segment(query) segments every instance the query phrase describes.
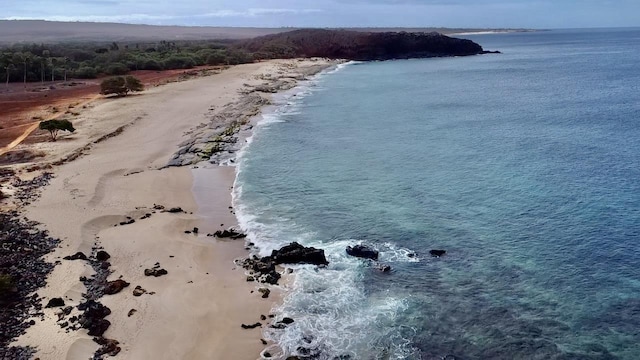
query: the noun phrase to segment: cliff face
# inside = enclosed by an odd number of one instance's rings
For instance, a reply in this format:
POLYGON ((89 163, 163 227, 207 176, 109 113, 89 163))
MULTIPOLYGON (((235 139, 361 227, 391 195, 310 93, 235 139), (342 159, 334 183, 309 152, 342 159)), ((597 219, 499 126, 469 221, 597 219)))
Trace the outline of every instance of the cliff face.
POLYGON ((373 33, 339 30, 306 29, 259 37, 239 43, 238 47, 253 53, 259 58, 321 57, 366 61, 371 60, 381 60, 415 58, 476 55, 484 52, 481 46, 469 40, 453 38, 437 33, 415 33, 397 32, 373 33))

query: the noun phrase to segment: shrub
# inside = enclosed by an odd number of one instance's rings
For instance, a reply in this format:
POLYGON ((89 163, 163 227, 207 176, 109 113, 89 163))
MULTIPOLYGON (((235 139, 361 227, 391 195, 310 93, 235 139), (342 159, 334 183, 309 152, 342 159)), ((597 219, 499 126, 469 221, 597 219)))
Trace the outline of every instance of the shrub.
POLYGON ((124 77, 120 76, 108 78, 102 81, 101 86, 101 94, 108 95, 115 94, 119 96, 126 96, 130 92, 135 92, 144 90, 144 86, 139 79, 132 76, 128 76, 124 77))
POLYGON ((66 120, 49 120, 40 122, 39 127, 41 130, 45 130, 50 132, 51 138, 52 141, 56 141, 57 135, 60 130, 69 132, 74 133, 75 129, 70 121, 66 120))
POLYGON ((149 59, 149 60, 144 61, 140 67, 141 69, 146 70, 163 70, 163 67, 161 63, 153 59, 149 59))
POLYGON ((75 78, 86 79, 93 79, 97 77, 97 72, 95 68, 91 67, 80 67, 79 69, 75 70, 74 74, 73 74, 75 78))
POLYGON ((226 64, 227 60, 225 55, 224 53, 220 51, 216 51, 208 56, 206 59, 206 63, 209 65, 221 65, 226 64))
POLYGON ((114 64, 110 64, 105 70, 105 74, 106 73, 109 75, 123 75, 128 73, 130 69, 129 68, 129 67, 124 64, 120 63, 112 63, 114 64))
POLYGON ((192 58, 184 56, 172 56, 164 60, 163 64, 165 69, 189 69, 194 67, 195 62, 192 58))

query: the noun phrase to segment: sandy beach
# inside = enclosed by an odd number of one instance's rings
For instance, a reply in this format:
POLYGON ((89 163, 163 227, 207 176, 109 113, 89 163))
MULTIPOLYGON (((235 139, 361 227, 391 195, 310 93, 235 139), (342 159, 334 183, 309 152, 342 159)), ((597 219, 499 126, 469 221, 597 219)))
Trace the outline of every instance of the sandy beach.
MULTIPOLYGON (((50 262, 59 262, 47 280, 47 286, 38 292, 44 302, 58 296, 74 308, 66 319, 81 314, 77 307, 87 290, 79 278, 93 276, 94 270, 87 261, 61 259, 80 251, 89 256, 100 248, 111 255, 108 280, 122 279, 131 285, 117 294, 104 296, 98 300, 112 310, 106 318, 111 324, 103 338, 118 340, 120 349, 119 359, 256 359, 263 348, 260 328, 245 330, 240 324, 253 324, 269 312, 279 295, 275 287, 265 300, 257 290, 264 285, 246 281, 245 270, 234 264, 234 260, 248 255, 244 240, 218 239, 205 235, 236 225, 230 194, 235 176, 235 168, 211 165, 194 169, 198 157, 190 156, 192 166, 166 167, 182 144, 205 134, 205 130, 255 115, 261 103, 233 107, 250 93, 268 100, 270 91, 290 87, 296 81, 329 65, 323 60, 279 60, 231 67, 218 74, 156 87, 129 97, 96 100, 84 109, 75 123, 76 133, 64 135, 56 142, 25 145, 30 149, 47 153, 38 165, 55 164, 50 170, 54 176, 49 185, 42 188, 40 198, 23 209, 23 215, 42 224, 51 236, 61 239, 60 247, 47 257, 50 262), (145 269, 166 269, 168 274, 158 277, 145 275, 145 269), (194 189, 194 177, 206 177, 206 182, 194 189), (141 296, 134 296, 132 292, 138 286, 145 290, 141 296), (256 92, 275 83, 278 88, 256 92), (172 207, 180 207, 183 212, 167 212, 172 207)), ((60 308, 48 308, 13 345, 36 347, 35 359, 90 359, 99 347, 85 329, 70 330, 59 321, 60 308)), ((21 173, 22 177, 34 177, 39 171, 21 173)))

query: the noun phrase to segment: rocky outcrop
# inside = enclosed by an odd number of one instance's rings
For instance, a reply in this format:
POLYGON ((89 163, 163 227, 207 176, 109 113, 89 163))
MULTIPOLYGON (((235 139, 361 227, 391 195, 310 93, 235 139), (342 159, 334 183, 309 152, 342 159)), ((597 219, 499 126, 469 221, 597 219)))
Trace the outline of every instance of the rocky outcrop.
MULTIPOLYGON (((0 358, 15 359, 31 352, 28 348, 12 347, 7 346, 12 340, 24 333, 27 327, 35 323, 31 318, 33 316, 44 317, 42 298, 37 294, 37 290, 45 285, 47 276, 55 265, 45 261, 45 255, 54 250, 60 240, 50 238, 47 232, 39 229, 37 223, 20 218, 16 211, 0 214, 0 271, 0 358)), ((36 182, 25 185, 27 187, 36 187, 40 185, 36 182)), ((25 199, 34 197, 36 195, 25 195, 25 199)))
POLYGON ((130 285, 131 284, 121 279, 117 279, 119 280, 110 281, 106 283, 104 290, 104 294, 107 295, 111 295, 116 294, 122 291, 122 290, 130 285))
POLYGON ((116 340, 103 338, 102 336, 98 338, 94 338, 94 341, 100 345, 100 348, 96 352, 94 356, 99 358, 104 355, 115 356, 121 351, 121 347, 118 346, 119 342, 116 340))
POLYGON ((215 232, 212 234, 208 234, 208 236, 213 236, 219 238, 226 238, 237 239, 246 238, 247 235, 238 231, 233 228, 228 228, 230 229, 223 230, 219 230, 215 232))
POLYGON ((275 264, 302 264, 325 265, 329 263, 325 257, 324 250, 311 247, 305 247, 295 242, 293 242, 277 250, 273 250, 270 257, 275 264))
POLYGON ((61 307, 65 305, 65 303, 63 299, 61 298, 51 298, 45 307, 46 308, 61 307))
POLYGON ((83 310, 84 312, 80 318, 79 322, 83 328, 89 330, 89 335, 101 337, 111 324, 105 317, 111 314, 111 310, 100 303, 93 300, 89 300, 77 306, 79 310, 83 310))
POLYGON ((147 292, 146 289, 145 289, 138 285, 138 287, 137 285, 133 291, 133 296, 139 297, 140 296, 141 296, 147 292))
MULTIPOLYGON (((235 155, 243 145, 239 140, 239 132, 251 129, 250 119, 258 114, 262 106, 269 104, 269 100, 259 94, 254 88, 250 90, 236 102, 227 105, 210 118, 209 123, 193 130, 190 139, 180 144, 180 148, 166 166, 184 166, 194 164, 204 160, 214 164, 231 163, 235 162, 235 155)), ((279 91, 280 87, 272 87, 273 91, 279 91)))
POLYGON ((255 322, 257 323, 246 325, 248 324, 241 324, 241 327, 244 329, 253 329, 259 327, 260 327, 263 325, 259 322, 255 322))
POLYGON ((363 61, 434 57, 478 55, 484 53, 484 48, 470 40, 449 37, 436 32, 426 33, 391 32, 362 32, 342 30, 310 29, 305 29, 259 37, 243 41, 236 46, 250 52, 257 53, 264 58, 321 57, 335 59, 343 59, 363 61))
POLYGON ((430 250, 430 255, 434 257, 440 257, 446 254, 446 250, 430 250))
POLYGON ((146 276, 150 276, 159 277, 168 274, 167 270, 160 268, 160 264, 156 263, 153 268, 144 270, 144 275, 146 276))
POLYGON ((82 252, 78 252, 73 255, 67 256, 66 256, 62 259, 67 260, 87 260, 87 256, 82 252))
POLYGON ((270 256, 266 256, 261 258, 256 256, 246 259, 239 264, 252 273, 247 277, 247 281, 257 281, 262 283, 277 284, 281 276, 276 269, 276 265, 285 264, 310 264, 323 266, 329 264, 324 254, 324 250, 318 249, 311 247, 306 247, 294 242, 277 250, 273 250, 270 256))
POLYGON ((110 256, 107 252, 103 250, 99 250, 96 254, 96 260, 99 261, 105 261, 109 259, 110 257, 110 256))
POLYGON ((351 256, 368 259, 374 260, 378 260, 379 255, 378 251, 372 248, 368 247, 364 245, 357 245, 353 246, 347 246, 346 253, 351 256))

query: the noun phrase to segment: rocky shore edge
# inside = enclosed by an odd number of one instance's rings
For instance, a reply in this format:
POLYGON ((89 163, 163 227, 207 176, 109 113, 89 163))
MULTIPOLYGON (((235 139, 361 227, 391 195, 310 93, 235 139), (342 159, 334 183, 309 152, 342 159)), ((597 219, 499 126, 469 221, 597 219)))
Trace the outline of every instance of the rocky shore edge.
MULTIPOLYGON (((297 86, 300 81, 304 81, 326 69, 345 61, 333 61, 320 63, 316 65, 296 69, 296 73, 286 74, 284 73, 293 70, 292 66, 282 65, 284 69, 280 70, 280 76, 263 75, 258 79, 263 81, 262 85, 252 86, 245 83, 241 98, 236 102, 227 105, 216 114, 211 116, 209 122, 201 124, 189 134, 190 138, 179 145, 179 149, 168 163, 166 167, 195 165, 202 162, 207 162, 214 165, 233 165, 236 161, 236 154, 244 144, 240 142, 240 134, 250 132, 253 128, 252 119, 259 115, 263 107, 272 104, 271 94, 289 90, 297 86)), ((217 110, 211 107, 211 111, 217 110)))

